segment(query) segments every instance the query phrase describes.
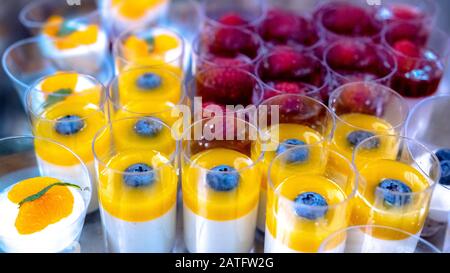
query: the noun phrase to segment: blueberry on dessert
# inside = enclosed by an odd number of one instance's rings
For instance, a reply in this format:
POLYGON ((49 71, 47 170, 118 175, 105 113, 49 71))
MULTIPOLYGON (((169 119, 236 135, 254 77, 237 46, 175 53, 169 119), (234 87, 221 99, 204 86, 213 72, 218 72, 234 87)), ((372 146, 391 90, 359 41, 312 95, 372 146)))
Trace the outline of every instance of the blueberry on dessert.
POLYGON ((385 204, 390 207, 400 207, 406 205, 410 202, 410 196, 407 194, 412 192, 411 188, 403 182, 399 180, 393 179, 383 179, 380 183, 377 188, 377 193, 382 196, 385 204))
POLYGON ((57 120, 54 128, 55 128, 56 132, 62 135, 72 135, 77 133, 83 129, 85 125, 84 121, 78 116, 76 115, 67 115, 63 117, 62 117, 57 120))
POLYGON ((224 192, 230 191, 234 189, 238 186, 239 180, 240 178, 238 173, 235 168, 227 165, 220 165, 213 168, 208 172, 206 177, 206 181, 209 187, 217 191, 224 192))
POLYGON ((286 161, 289 163, 294 163, 303 162, 307 160, 309 156, 309 151, 307 147, 302 147, 296 148, 296 146, 302 146, 306 145, 306 143, 297 139, 288 139, 279 144, 279 145, 276 151, 277 156, 278 155, 290 150, 286 155, 286 161))
POLYGON ((146 73, 142 75, 137 79, 137 83, 138 87, 144 90, 152 90, 157 88, 161 86, 162 81, 161 77, 153 73, 146 73))
POLYGON ((128 167, 125 171, 126 174, 123 175, 123 179, 126 184, 127 185, 131 187, 142 187, 152 185, 155 181, 155 175, 152 167, 146 164, 142 163, 137 163, 139 164, 134 164, 128 167))
POLYGON ((160 133, 163 127, 161 123, 151 118, 141 118, 136 122, 134 126, 134 130, 138 135, 146 137, 153 137, 160 133))
POLYGON ((440 162, 441 172, 441 177, 439 183, 446 186, 450 186, 450 160, 445 160, 440 162))
POLYGON ((294 203, 294 209, 297 216, 311 220, 315 220, 324 217, 328 210, 328 205, 324 197, 317 193, 313 192, 307 192, 300 194, 295 198, 294 203))
POLYGON ((370 141, 366 142, 364 146, 364 148, 369 149, 375 149, 379 147, 380 145, 380 140, 377 138, 372 138, 376 135, 370 132, 361 130, 351 132, 347 137, 347 140, 350 145, 354 147, 358 145, 362 142, 371 137, 370 141))
POLYGON ((439 150, 435 153, 437 157, 439 160, 440 161, 450 160, 450 149, 448 148, 444 148, 439 150))

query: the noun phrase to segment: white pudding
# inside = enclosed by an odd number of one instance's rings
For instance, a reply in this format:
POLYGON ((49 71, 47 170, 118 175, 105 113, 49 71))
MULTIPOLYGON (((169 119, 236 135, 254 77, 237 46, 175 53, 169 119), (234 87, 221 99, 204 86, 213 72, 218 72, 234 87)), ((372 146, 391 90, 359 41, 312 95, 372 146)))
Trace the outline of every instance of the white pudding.
MULTIPOLYGON (((106 32, 103 30, 99 29, 96 43, 85 45, 79 45, 73 48, 65 49, 60 49, 55 46, 55 38, 51 38, 45 34, 40 36, 40 45, 44 55, 55 63, 60 70, 75 70, 83 73, 90 74, 98 72, 103 64, 107 54, 109 45, 109 41, 106 32)), ((87 26, 80 26, 81 29, 87 26)))
POLYGON ((69 216, 62 219, 58 223, 51 224, 42 230, 31 234, 20 234, 15 226, 16 219, 19 212, 19 208, 18 204, 11 202, 8 198, 8 193, 13 186, 11 186, 0 194, 0 227, 0 249, 6 252, 17 253, 51 253, 62 252, 75 243, 78 239, 81 233, 84 221, 84 217, 80 216, 84 214, 84 200, 79 190, 68 187, 74 198, 73 208, 72 212, 69 216))
POLYGON ((260 194, 259 205, 258 209, 257 226, 258 230, 262 231, 260 232, 265 232, 266 222, 266 216, 267 196, 267 190, 262 188, 261 187, 260 194))
MULTIPOLYGON (((414 253, 418 242, 419 241, 418 237, 410 237, 403 240, 387 240, 376 238, 369 234, 364 232, 359 229, 351 230, 351 234, 347 238, 345 246, 346 252, 353 253, 414 253)), ((420 236, 420 231, 419 233, 415 236, 420 236)))
POLYGON ((113 216, 101 207, 100 209, 104 230, 105 236, 109 250, 116 253, 166 253, 172 251, 176 237, 176 205, 174 205, 172 209, 171 209, 163 215, 155 219, 144 222, 128 222, 113 216))
POLYGON ((184 231, 184 238, 188 251, 192 253, 249 253, 253 247, 258 209, 256 205, 248 214, 234 220, 220 221, 210 220, 196 214, 191 210, 183 205, 184 231))
MULTIPOLYGON (((275 238, 274 237, 271 233, 266 227, 267 232, 265 232, 264 245, 264 252, 267 253, 304 253, 290 248, 275 238)), ((335 248, 331 250, 326 251, 323 253, 340 253, 344 252, 345 247, 345 243, 343 242, 340 244, 335 248)))
POLYGON ((78 182, 79 185, 85 185, 85 187, 89 187, 91 194, 90 200, 86 200, 89 204, 87 212, 90 213, 96 211, 98 208, 97 181, 94 161, 85 164, 88 169, 90 177, 83 177, 85 172, 82 165, 77 165, 67 166, 57 165, 49 162, 43 159, 36 153, 36 158, 39 169, 41 176, 45 176, 52 177, 62 180, 64 182, 78 182), (91 185, 85 181, 92 181, 91 185))

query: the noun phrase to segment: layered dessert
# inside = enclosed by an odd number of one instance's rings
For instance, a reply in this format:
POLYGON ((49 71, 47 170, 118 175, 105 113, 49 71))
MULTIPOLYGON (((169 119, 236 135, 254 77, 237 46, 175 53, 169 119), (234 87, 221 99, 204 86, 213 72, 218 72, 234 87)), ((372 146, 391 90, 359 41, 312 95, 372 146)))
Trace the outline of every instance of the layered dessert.
POLYGON ((180 77, 182 76, 183 56, 184 51, 182 38, 179 35, 168 29, 159 28, 155 28, 148 31, 124 33, 115 43, 115 51, 116 65, 119 71, 119 72, 133 67, 146 66, 157 66, 171 71, 180 77))
POLYGON ((140 26, 152 24, 156 24, 160 18, 161 18, 166 14, 170 1, 171 0, 141 0, 137 1, 133 0, 100 0, 104 18, 110 23, 110 26, 113 34, 117 35, 127 30, 140 26))
POLYGON ((164 154, 154 150, 144 150, 138 151, 134 149, 117 153, 104 166, 101 162, 98 165, 100 210, 106 239, 109 250, 113 252, 170 252, 174 246, 176 225, 176 214, 177 176, 176 171, 164 154))
POLYGON ((195 154, 183 168, 183 188, 184 238, 188 252, 214 253, 221 252, 250 252, 253 246, 257 218, 260 181, 260 170, 254 164, 253 160, 244 154, 234 150, 223 148, 213 148, 195 154))
MULTIPOLYGON (((406 231, 410 234, 419 235, 422 229, 427 214, 432 191, 430 188, 431 184, 421 171, 407 164, 392 159, 379 159, 370 152, 365 151, 364 157, 373 159, 359 164, 359 170, 361 177, 361 181, 357 197, 354 203, 352 217, 352 224, 357 225, 378 225, 391 227, 406 231)), ((399 236, 399 233, 388 230, 378 230, 365 235, 362 230, 360 235, 355 238, 353 243, 362 244, 366 240, 365 236, 371 236, 369 252, 394 252, 400 246, 406 249, 414 250, 417 243, 417 238, 409 237, 406 235, 399 236)))
POLYGON ((450 148, 441 148, 435 152, 440 164, 441 173, 441 177, 439 181, 439 185, 437 185, 433 193, 433 196, 431 201, 429 217, 433 220, 442 223, 446 223, 448 220, 448 213, 450 210, 450 200, 449 196, 450 190, 450 148))
POLYGON ((23 180, 5 189, 0 195, 0 217, 2 220, 0 223, 0 249, 6 252, 61 252, 72 246, 79 239, 83 225, 86 208, 85 202, 81 193, 81 188, 76 185, 61 181, 51 177, 35 177, 23 180))
MULTIPOLYGON (((322 142, 323 138, 321 134, 315 130, 307 126, 293 123, 280 123, 282 124, 273 125, 266 129, 265 133, 269 135, 271 140, 273 141, 272 145, 276 146, 276 150, 271 150, 265 151, 261 166, 262 170, 263 178, 261 186, 257 226, 259 230, 264 231, 266 224, 267 176, 271 162, 278 155, 289 149, 308 144, 314 144, 322 142)), ((262 145, 258 141, 253 152, 252 150, 252 155, 257 156, 261 153, 262 145)))
POLYGON ((57 15, 50 16, 43 27, 40 41, 43 53, 47 57, 56 63, 61 69, 82 71, 85 73, 94 73, 98 71, 103 63, 109 48, 109 41, 106 33, 99 25, 75 19, 66 19, 57 15))
MULTIPOLYGON (((33 120, 33 133, 38 136, 54 140, 65 145, 81 158, 88 168, 92 181, 96 180, 94 164, 94 158, 91 147, 94 137, 98 130, 105 125, 106 121, 105 115, 98 104, 101 97, 101 87, 96 85, 88 78, 78 74, 72 73, 58 73, 44 79, 35 86, 34 89, 41 92, 45 100, 39 106, 39 111, 33 111, 32 122, 33 120)), ((59 154, 59 149, 45 146, 40 142, 36 142, 36 157, 40 168, 43 173, 58 173, 67 177, 71 172, 75 177, 80 169, 80 164, 73 159, 73 157, 67 158, 59 154)), ((92 183, 93 193, 91 201, 89 205, 89 212, 95 211, 98 207, 96 188, 96 183, 92 183)), ((32 99, 31 104, 36 103, 32 99)))

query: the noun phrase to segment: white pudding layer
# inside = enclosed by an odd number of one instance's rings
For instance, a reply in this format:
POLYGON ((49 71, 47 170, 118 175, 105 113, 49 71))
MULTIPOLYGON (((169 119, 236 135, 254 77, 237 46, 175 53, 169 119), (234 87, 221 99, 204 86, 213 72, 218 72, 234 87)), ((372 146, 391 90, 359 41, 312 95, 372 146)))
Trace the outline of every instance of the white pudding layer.
POLYGON ((84 201, 82 196, 78 189, 68 187, 74 198, 73 210, 69 216, 62 219, 58 223, 51 224, 42 230, 31 234, 20 234, 17 230, 15 223, 19 212, 19 208, 18 204, 11 202, 8 198, 8 193, 13 186, 11 186, 0 194, 0 249, 6 252, 15 253, 53 253, 62 252, 75 243, 80 236, 84 221, 84 201))
POLYGON ((435 188, 431 201, 429 216, 432 220, 443 223, 447 223, 450 210, 450 189, 438 183, 435 188))
POLYGON ((52 60, 61 70, 75 70, 83 73, 90 74, 97 72, 103 64, 107 54, 109 45, 109 41, 106 32, 101 29, 98 33, 97 41, 93 44, 85 45, 80 45, 76 47, 67 49, 60 49, 55 46, 54 39, 46 35, 41 35, 40 44, 41 47, 45 56, 52 60))
POLYGON ((253 247, 256 225, 258 205, 248 214, 234 220, 220 221, 210 220, 196 214, 191 210, 183 205, 184 231, 184 238, 188 251, 192 253, 249 253, 253 247))
POLYGON ((259 205, 258 209, 257 226, 258 230, 265 232, 266 222, 266 216, 267 196, 267 190, 262 188, 261 187, 260 194, 259 205))
MULTIPOLYGON (((346 243, 346 252, 353 253, 414 253, 418 242, 418 237, 410 237, 403 240, 387 240, 376 238, 358 229, 356 229, 351 231, 351 236, 348 236, 346 243)), ((420 236, 419 232, 416 236, 420 236)))
POLYGON ((100 209, 105 236, 109 250, 116 253, 166 253, 172 251, 176 237, 176 205, 174 205, 172 209, 171 209, 163 215, 155 219, 144 222, 128 222, 113 216, 101 207, 100 209))
MULTIPOLYGON (((264 247, 264 252, 267 253, 304 253, 290 248, 275 238, 273 236, 270 231, 266 228, 267 232, 265 232, 264 247)), ((343 242, 334 249, 324 252, 327 253, 340 253, 344 252, 345 247, 345 243, 343 242)))
POLYGON ((90 202, 87 211, 89 213, 96 211, 98 208, 98 200, 97 187, 95 167, 94 161, 85 164, 88 169, 90 177, 84 177, 84 170, 81 165, 64 166, 51 163, 43 159, 36 153, 36 157, 40 172, 41 176, 45 176, 52 177, 59 179, 65 182, 77 182, 77 184, 87 187, 91 190, 91 196, 90 200, 85 200, 90 202))

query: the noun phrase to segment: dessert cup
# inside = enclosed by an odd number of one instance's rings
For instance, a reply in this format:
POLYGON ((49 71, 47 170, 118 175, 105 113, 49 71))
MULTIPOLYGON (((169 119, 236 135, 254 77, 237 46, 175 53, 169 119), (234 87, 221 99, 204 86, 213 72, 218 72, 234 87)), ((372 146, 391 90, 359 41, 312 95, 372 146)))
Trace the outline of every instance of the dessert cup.
POLYGON ((326 65, 320 60, 313 55, 293 48, 283 46, 274 48, 271 53, 264 55, 257 65, 255 71, 256 75, 264 84, 264 98, 269 98, 276 95, 290 93, 311 96, 327 102, 331 88, 329 84, 330 75, 326 65))
POLYGON ((145 117, 135 117, 112 121, 98 132, 94 140, 93 147, 99 184, 98 188, 101 216, 107 249, 112 252, 171 252, 175 243, 176 219, 176 208, 178 177, 175 164, 177 148, 176 140, 171 136, 171 129, 157 118, 145 117))
POLYGON ((395 57, 387 47, 363 40, 351 39, 337 41, 331 45, 325 50, 324 61, 331 72, 334 87, 338 87, 344 84, 357 81, 370 81, 385 85, 390 85, 393 76, 397 70, 397 62, 395 57))
POLYGON ((251 252, 254 243, 258 208, 259 192, 261 181, 260 161, 262 156, 251 155, 251 146, 255 145, 260 135, 254 126, 243 120, 230 116, 215 116, 214 118, 204 119, 196 122, 183 133, 181 158, 182 164, 183 215, 184 223, 184 239, 188 251, 192 253, 234 253, 251 252))
POLYGON ((72 7, 63 1, 41 0, 31 2, 22 9, 19 18, 23 25, 29 29, 29 31, 39 37, 38 41, 44 55, 60 66, 69 65, 73 67, 80 67, 84 69, 81 73, 92 74, 98 72, 101 68, 103 62, 108 55, 109 43, 107 32, 99 18, 99 13, 93 0, 80 6, 72 7))
POLYGON ((437 28, 430 30, 417 23, 401 22, 390 24, 383 33, 383 42, 393 53, 397 60, 398 68, 391 81, 390 87, 406 98, 411 107, 424 98, 434 95, 437 91, 440 83, 443 76, 449 51, 449 35, 445 32, 437 28))
POLYGON ((325 252, 337 243, 335 242, 344 241, 345 245, 341 253, 440 253, 440 251, 432 244, 416 235, 414 235, 402 230, 384 226, 367 225, 365 226, 353 226, 336 232, 329 236, 322 244, 319 252, 325 252), (396 239, 388 243, 384 242, 381 246, 374 234, 390 233, 396 239))
POLYGON ((88 169, 80 158, 66 147, 49 139, 29 136, 4 138, 0 140, 0 175, 2 182, 0 190, 0 203, 2 219, 0 226, 0 252, 54 252, 80 252, 80 246, 78 242, 84 223, 84 219, 91 196, 92 188, 88 169), (44 146, 46 150, 55 151, 54 156, 72 164, 63 172, 58 169, 48 168, 37 156, 39 152, 44 146), (56 183, 69 183, 78 186, 54 185, 45 193, 40 198, 18 205, 23 200, 30 195, 38 193, 45 187, 56 183))
MULTIPOLYGON (((440 179, 440 167, 439 162, 434 153, 415 140, 394 135, 377 135, 361 142, 354 151, 353 162, 357 168, 360 175, 360 181, 358 189, 358 194, 353 206, 352 225, 380 225, 402 230, 419 237, 429 211, 429 206, 433 192, 440 179), (379 143, 378 148, 374 148, 373 143, 379 143)), ((393 231, 375 231, 370 235, 376 238, 372 243, 373 248, 388 251, 393 242, 400 240, 393 231)), ((414 246, 418 243, 414 238, 406 240, 407 245, 414 246)), ((360 240, 364 240, 363 236, 360 240)))
POLYGON ((113 53, 117 74, 125 70, 144 66, 162 68, 171 71, 181 77, 183 77, 185 46, 183 37, 172 29, 160 27, 156 27, 142 26, 142 27, 130 29, 120 34, 114 42, 113 49, 113 53))
POLYGON ((432 28, 435 24, 438 16, 438 6, 435 0, 387 0, 389 1, 384 1, 377 11, 377 18, 388 23, 388 24, 398 22, 410 22, 419 23, 426 27, 432 28))
MULTIPOLYGON (((329 107, 336 117, 336 128, 331 145, 340 153, 350 159, 356 146, 362 141, 376 134, 402 134, 409 111, 406 101, 396 92, 385 86, 371 82, 354 82, 342 86, 336 89, 330 96, 329 107)), ((378 148, 381 143, 374 143, 374 148, 378 148)))
POLYGON ((429 223, 422 234, 428 238, 436 234, 444 227, 448 224, 448 220, 450 209, 450 189, 448 171, 446 160, 449 160, 448 153, 450 145, 450 139, 447 137, 450 132, 450 127, 446 121, 447 117, 447 111, 450 106, 450 96, 438 96, 425 99, 414 107, 408 120, 406 126, 406 136, 422 143, 437 155, 441 165, 441 178, 434 191, 430 207, 430 212, 428 216, 429 223))
POLYGON ((141 67, 124 71, 117 75, 110 84, 108 95, 110 120, 113 120, 139 116, 149 116, 158 118, 171 127, 177 119, 177 116, 171 114, 174 108, 185 100, 182 81, 180 77, 171 71, 158 68, 146 67, 141 67))
MULTIPOLYGON (((5 50, 2 59, 2 65, 6 73, 19 95, 22 101, 25 102, 25 93, 35 81, 47 75, 53 74, 59 71, 75 71, 81 73, 90 69, 81 64, 68 62, 56 62, 47 56, 40 45, 41 38, 37 37, 20 40, 13 44, 5 50)), ((89 73, 96 77, 102 83, 107 84, 112 78, 114 73, 112 64, 109 58, 105 58, 101 64, 99 70, 94 73, 89 73)))
POLYGON ((99 7, 103 20, 108 27, 110 35, 116 38, 125 31, 147 25, 148 26, 157 26, 167 14, 171 1, 172 0, 153 0, 147 1, 125 0, 99 0, 99 7))
MULTIPOLYGON (((286 94, 273 97, 262 102, 258 108, 267 108, 263 110, 267 113, 266 124, 259 123, 258 128, 265 137, 264 140, 269 139, 265 149, 264 155, 261 163, 263 180, 261 186, 257 228, 264 232, 266 223, 267 189, 267 176, 270 164, 274 158, 285 150, 297 147, 300 145, 321 145, 326 147, 331 140, 333 135, 335 124, 335 120, 332 112, 322 103, 312 98, 300 95, 290 94, 286 94)), ((262 151, 263 147, 262 143, 257 142, 253 154, 257 155, 262 151)), ((259 111, 260 114, 265 112, 259 111)))
MULTIPOLYGON (((267 213, 264 252, 269 253, 306 253, 317 252, 323 240, 333 232, 349 226, 351 213, 351 203, 356 194, 357 186, 357 173, 352 163, 343 156, 321 144, 298 146, 278 155, 271 163, 268 176, 267 213)), ((328 252, 341 252, 343 247, 342 241, 329 248, 328 252)))
MULTIPOLYGON (((96 132, 107 123, 107 119, 104 110, 106 99, 105 90, 102 84, 92 77, 74 72, 60 72, 40 79, 31 86, 26 95, 26 107, 31 124, 33 135, 54 140, 68 147, 81 158, 86 165, 91 175, 91 180, 95 181, 94 157, 91 146, 96 132)), ((73 171, 73 162, 57 155, 55 150, 38 147, 36 157, 39 161, 42 168, 64 173, 73 171)), ((97 183, 93 182, 92 188, 93 195, 87 212, 94 212, 98 207, 96 187, 97 183)))

